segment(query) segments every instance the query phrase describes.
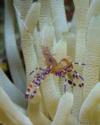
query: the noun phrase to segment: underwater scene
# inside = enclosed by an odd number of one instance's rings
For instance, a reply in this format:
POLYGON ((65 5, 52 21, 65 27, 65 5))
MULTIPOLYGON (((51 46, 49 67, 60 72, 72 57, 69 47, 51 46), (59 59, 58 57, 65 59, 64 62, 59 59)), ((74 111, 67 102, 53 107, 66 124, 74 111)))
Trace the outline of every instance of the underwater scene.
POLYGON ((100 125, 100 0, 0 0, 0 125, 100 125))

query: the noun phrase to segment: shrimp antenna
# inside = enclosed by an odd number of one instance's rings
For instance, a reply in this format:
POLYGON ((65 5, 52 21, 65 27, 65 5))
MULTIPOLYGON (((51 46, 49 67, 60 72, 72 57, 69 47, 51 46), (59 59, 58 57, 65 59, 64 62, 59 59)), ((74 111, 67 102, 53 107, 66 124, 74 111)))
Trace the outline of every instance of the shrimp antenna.
POLYGON ((85 66, 87 64, 78 62, 73 62, 73 64, 81 66, 85 66))
POLYGON ((34 72, 34 70, 30 72, 29 75, 32 75, 34 72))

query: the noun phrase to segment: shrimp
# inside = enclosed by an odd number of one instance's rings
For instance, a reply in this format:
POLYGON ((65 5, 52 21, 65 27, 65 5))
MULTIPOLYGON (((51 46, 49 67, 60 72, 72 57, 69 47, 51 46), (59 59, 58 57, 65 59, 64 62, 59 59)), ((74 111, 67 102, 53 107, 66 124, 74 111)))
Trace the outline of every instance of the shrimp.
MULTIPOLYGON (((28 99, 29 98, 33 98, 35 95, 37 91, 41 84, 41 83, 50 73, 55 75, 56 76, 60 78, 63 78, 65 80, 64 86, 64 92, 66 91, 66 87, 68 83, 70 85, 73 86, 76 86, 76 82, 75 84, 74 80, 77 79, 82 81, 82 83, 79 83, 79 87, 83 87, 84 85, 84 78, 74 69, 74 65, 80 65, 84 66, 85 64, 83 63, 75 62, 74 63, 68 55, 66 58, 64 58, 58 63, 51 53, 48 47, 42 46, 42 53, 44 57, 46 66, 45 68, 37 67, 36 70, 38 70, 38 73, 35 74, 34 77, 33 81, 30 83, 26 91, 25 97, 28 99), (65 83, 67 83, 66 85, 65 83)), ((32 71, 30 74, 30 75, 34 73, 36 71, 32 71)))

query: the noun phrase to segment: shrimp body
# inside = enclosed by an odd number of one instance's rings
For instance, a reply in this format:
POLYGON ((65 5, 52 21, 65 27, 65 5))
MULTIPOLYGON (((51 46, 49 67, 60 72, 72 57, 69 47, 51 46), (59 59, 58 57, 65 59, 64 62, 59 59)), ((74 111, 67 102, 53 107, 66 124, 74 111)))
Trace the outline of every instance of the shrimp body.
MULTIPOLYGON (((50 73, 55 75, 56 76, 60 78, 63 78, 65 80, 64 87, 64 91, 65 93, 67 84, 71 85, 72 86, 76 86, 76 82, 75 84, 74 80, 77 79, 82 81, 82 83, 79 83, 79 87, 85 86, 84 85, 83 81, 84 81, 83 77, 74 69, 74 64, 80 64, 78 63, 73 63, 71 59, 68 57, 67 57, 63 59, 58 63, 57 62, 55 58, 54 58, 50 52, 49 48, 47 47, 42 47, 42 52, 44 56, 45 60, 46 68, 37 68, 40 69, 37 71, 39 72, 35 74, 34 77, 33 81, 30 83, 26 91, 25 97, 28 99, 31 98, 33 98, 35 95, 42 82, 50 73)), ((82 65, 85 65, 83 62, 82 65)), ((32 74, 31 72, 30 74, 32 74)))

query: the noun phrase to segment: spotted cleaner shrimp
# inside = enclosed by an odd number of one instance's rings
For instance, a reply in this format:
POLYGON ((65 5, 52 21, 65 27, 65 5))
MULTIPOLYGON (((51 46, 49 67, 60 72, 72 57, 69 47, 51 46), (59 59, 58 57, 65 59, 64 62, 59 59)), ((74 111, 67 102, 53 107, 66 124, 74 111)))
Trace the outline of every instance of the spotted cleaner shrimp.
POLYGON ((72 86, 76 86, 77 84, 74 81, 75 79, 83 81, 77 85, 80 86, 78 87, 83 87, 84 85, 84 78, 74 69, 74 65, 79 65, 83 66, 86 64, 77 62, 72 62, 71 58, 67 56, 66 58, 63 58, 58 64, 56 60, 51 53, 48 47, 42 46, 42 52, 45 59, 45 61, 46 67, 40 68, 42 67, 38 67, 29 74, 31 75, 36 72, 32 81, 27 88, 25 96, 28 99, 33 98, 35 95, 41 84, 41 83, 50 73, 55 75, 56 76, 60 78, 63 78, 65 82, 64 85, 64 92, 66 92, 67 88, 66 90, 67 84, 68 84, 72 86))

